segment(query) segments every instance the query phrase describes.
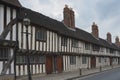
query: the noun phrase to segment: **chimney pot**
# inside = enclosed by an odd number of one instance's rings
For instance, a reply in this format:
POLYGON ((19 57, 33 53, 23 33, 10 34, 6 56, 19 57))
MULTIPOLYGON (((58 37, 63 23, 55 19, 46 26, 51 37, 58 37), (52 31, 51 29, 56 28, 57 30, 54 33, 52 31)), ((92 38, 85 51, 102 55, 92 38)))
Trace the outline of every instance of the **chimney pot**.
POLYGON ((68 5, 66 3, 65 6, 66 7, 68 8, 68 5))

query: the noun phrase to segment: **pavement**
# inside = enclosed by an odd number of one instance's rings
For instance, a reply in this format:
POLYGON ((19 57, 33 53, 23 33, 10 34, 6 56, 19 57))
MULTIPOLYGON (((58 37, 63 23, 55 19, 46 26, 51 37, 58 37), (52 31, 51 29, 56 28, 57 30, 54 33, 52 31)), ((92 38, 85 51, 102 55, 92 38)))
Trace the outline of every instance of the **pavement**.
MULTIPOLYGON (((97 74, 107 70, 110 71, 108 70, 112 71, 109 69, 119 68, 120 66, 120 65, 116 65, 118 66, 113 66, 109 67, 111 66, 104 67, 100 69, 101 68, 89 69, 85 69, 79 70, 81 69, 77 70, 71 71, 54 74, 50 74, 48 75, 44 74, 43 76, 43 74, 32 76, 33 79, 31 80, 82 80, 79 78, 83 78, 84 76, 84 78, 88 76, 95 75, 97 72, 97 74)), ((22 77, 18 79, 16 80, 27 80, 27 77, 22 77)), ((96 78, 94 79, 84 79, 87 80, 99 80, 96 78)), ((113 80, 116 80, 114 79, 110 78, 113 80)), ((107 79, 103 79, 102 80, 106 80, 107 79)), ((120 73, 120 68, 119 71, 120 73)), ((99 78, 99 76, 97 77, 99 78)), ((101 80, 101 79, 100 77, 100 80, 101 80)), ((106 75, 107 77, 107 74, 106 75)), ((120 74, 119 75, 120 77, 120 74)))
POLYGON ((85 77, 81 77, 74 79, 70 79, 73 80, 120 80, 120 68, 117 68, 113 69, 99 73, 93 75, 83 76, 85 77))
MULTIPOLYGON (((66 79, 74 77, 79 76, 79 71, 77 70, 73 71, 65 72, 54 74, 49 74, 47 75, 45 74, 41 76, 42 75, 38 75, 32 76, 32 80, 66 80, 66 79)), ((28 77, 23 77, 16 80, 28 80, 26 78, 28 77)))

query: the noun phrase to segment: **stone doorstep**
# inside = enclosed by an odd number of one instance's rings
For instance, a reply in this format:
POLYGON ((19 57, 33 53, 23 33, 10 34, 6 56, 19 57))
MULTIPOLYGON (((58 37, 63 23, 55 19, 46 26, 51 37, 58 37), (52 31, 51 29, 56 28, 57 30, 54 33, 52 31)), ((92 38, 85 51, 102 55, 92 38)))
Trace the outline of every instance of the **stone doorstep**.
POLYGON ((14 80, 14 75, 2 75, 4 76, 0 76, 0 80, 14 80))

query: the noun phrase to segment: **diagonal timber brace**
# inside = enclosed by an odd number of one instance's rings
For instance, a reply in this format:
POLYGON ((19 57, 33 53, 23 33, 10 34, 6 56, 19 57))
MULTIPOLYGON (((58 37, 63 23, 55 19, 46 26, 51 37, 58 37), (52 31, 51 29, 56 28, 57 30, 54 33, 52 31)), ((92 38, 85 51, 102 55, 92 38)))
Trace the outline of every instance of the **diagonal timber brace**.
POLYGON ((0 37, 0 39, 4 40, 8 34, 11 30, 13 26, 13 25, 17 23, 17 19, 16 18, 14 19, 9 23, 1 34, 0 37))
MULTIPOLYGON (((5 39, 8 34, 12 29, 13 25, 17 23, 17 19, 16 18, 11 21, 10 22, 6 27, 2 33, 1 32, 0 38, 1 40, 5 40, 5 39)), ((6 61, 8 62, 4 64, 3 67, 2 72, 1 70, 1 75, 5 75, 10 66, 14 59, 14 55, 15 54, 11 55, 8 61, 6 61)), ((15 46, 14 50, 16 48, 15 46)))

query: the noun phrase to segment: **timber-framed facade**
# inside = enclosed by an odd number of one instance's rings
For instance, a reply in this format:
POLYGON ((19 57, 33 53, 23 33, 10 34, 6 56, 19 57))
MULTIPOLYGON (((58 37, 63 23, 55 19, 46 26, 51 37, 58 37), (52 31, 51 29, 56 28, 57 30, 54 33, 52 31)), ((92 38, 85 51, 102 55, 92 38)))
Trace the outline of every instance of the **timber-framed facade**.
POLYGON ((58 21, 48 17, 44 15, 21 6, 18 0, 1 0, 0 3, 0 35, 4 32, 6 27, 10 25, 7 25, 12 22, 15 18, 17 20, 16 23, 15 23, 11 25, 11 29, 8 33, 5 38, 1 38, 0 45, 2 45, 0 48, 0 55, 1 55, 0 59, 0 63, 1 69, 0 67, 0 72, 4 71, 3 66, 4 68, 5 63, 10 62, 9 61, 13 55, 13 59, 14 60, 10 61, 11 65, 7 68, 6 74, 13 74, 16 76, 22 76, 27 75, 27 66, 26 59, 27 55, 25 54, 28 54, 26 48, 26 33, 25 35, 26 28, 23 24, 22 20, 24 17, 27 13, 26 17, 28 17, 31 21, 30 27, 29 25, 28 28, 28 32, 30 33, 28 36, 29 48, 30 62, 30 66, 31 74, 48 74, 57 73, 75 70, 82 68, 93 68, 106 66, 119 65, 120 63, 120 44, 119 39, 120 38, 116 37, 116 43, 112 43, 111 38, 111 34, 107 32, 107 40, 103 39, 99 37, 99 31, 98 27, 94 22, 92 26, 92 33, 89 33, 76 27, 75 24, 75 18, 74 11, 66 5, 63 12, 64 14, 64 18, 63 22, 58 21), (2 49, 5 48, 7 49, 2 49), (8 55, 3 55, 6 54, 8 55))

